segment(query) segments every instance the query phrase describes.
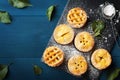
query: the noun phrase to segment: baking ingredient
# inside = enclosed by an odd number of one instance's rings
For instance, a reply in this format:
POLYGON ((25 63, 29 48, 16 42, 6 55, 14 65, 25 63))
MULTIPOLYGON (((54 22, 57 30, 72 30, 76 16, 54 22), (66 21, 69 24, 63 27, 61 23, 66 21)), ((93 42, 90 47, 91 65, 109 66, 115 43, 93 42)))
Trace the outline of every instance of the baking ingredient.
POLYGON ((105 6, 103 10, 104 14, 107 16, 111 16, 115 14, 115 7, 113 5, 109 4, 110 5, 105 6))
POLYGON ((115 78, 117 78, 120 72, 120 68, 114 68, 116 69, 112 71, 109 75, 107 80, 115 80, 115 78))
POLYGON ((30 6, 32 6, 29 1, 30 0, 8 0, 11 5, 16 8, 24 8, 30 6))
POLYGON ((103 21, 101 20, 98 20, 94 21, 91 25, 92 29, 94 32, 94 36, 96 37, 101 36, 101 34, 103 30, 105 27, 105 25, 103 21))
POLYGON ((8 65, 4 65, 0 64, 0 80, 3 80, 6 76, 8 72, 8 65))
POLYGON ((40 75, 42 72, 42 68, 37 65, 33 65, 33 69, 35 74, 38 75, 40 75))
POLYGON ((50 6, 47 10, 47 13, 46 14, 48 18, 49 21, 51 21, 52 15, 55 8, 55 6, 54 5, 50 6))
POLYGON ((0 22, 3 23, 7 23, 5 24, 11 23, 11 21, 9 13, 5 11, 0 11, 0 22))

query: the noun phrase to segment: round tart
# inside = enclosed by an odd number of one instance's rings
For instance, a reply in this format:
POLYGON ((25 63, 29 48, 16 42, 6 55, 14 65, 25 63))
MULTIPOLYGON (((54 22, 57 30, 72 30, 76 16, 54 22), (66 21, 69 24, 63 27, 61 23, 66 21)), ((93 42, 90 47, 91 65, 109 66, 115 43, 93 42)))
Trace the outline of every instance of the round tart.
POLYGON ((72 42, 74 37, 74 32, 72 28, 65 24, 61 24, 57 26, 54 31, 53 35, 56 42, 60 44, 68 44, 72 42))
POLYGON ((87 66, 88 66, 86 61, 84 57, 79 55, 74 55, 76 56, 71 57, 68 62, 68 69, 70 72, 71 73, 74 75, 79 76, 83 74, 87 71, 87 66))
POLYGON ((94 44, 94 40, 91 34, 88 32, 82 31, 84 32, 81 32, 76 35, 74 43, 76 48, 80 51, 84 52, 88 52, 89 51, 93 48, 94 44))
POLYGON ((57 47, 53 46, 51 46, 47 48, 46 49, 43 54, 43 59, 44 63, 45 63, 49 66, 54 67, 58 66, 63 62, 64 58, 64 54, 62 50, 57 47))
POLYGON ((70 10, 69 11, 67 15, 67 22, 72 25, 72 27, 76 28, 80 28, 83 27, 87 20, 87 16, 86 12, 81 8, 77 7, 75 8, 74 8, 70 10))
POLYGON ((107 68, 111 63, 112 61, 111 56, 107 50, 103 49, 97 49, 97 50, 93 52, 91 59, 91 61, 94 67, 100 70, 107 68))

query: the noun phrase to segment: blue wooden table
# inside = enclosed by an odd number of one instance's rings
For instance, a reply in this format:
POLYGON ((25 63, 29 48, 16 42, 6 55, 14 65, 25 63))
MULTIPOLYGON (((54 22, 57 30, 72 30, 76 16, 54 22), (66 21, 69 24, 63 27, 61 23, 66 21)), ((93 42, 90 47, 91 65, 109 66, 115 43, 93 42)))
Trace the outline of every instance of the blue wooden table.
MULTIPOLYGON (((11 14, 12 18, 12 23, 10 24, 4 24, 0 23, 0 64, 5 64, 14 63, 9 67, 9 71, 7 76, 5 80, 81 80, 63 71, 54 69, 47 66, 43 63, 41 61, 41 57, 45 48, 46 47, 49 40, 58 21, 60 17, 67 2, 67 0, 50 0, 52 1, 46 0, 30 0, 33 6, 27 8, 21 9, 17 9, 13 7, 10 5, 9 4, 7 0, 1 0, 0 3, 0 9, 3 10, 7 11, 11 14), (47 20, 46 13, 47 8, 51 5, 56 5, 55 15, 54 16, 51 22, 47 20), (43 71, 43 73, 39 76, 34 75, 33 68, 33 64, 36 64, 42 67, 43 71)), ((120 67, 120 50, 116 44, 115 44, 111 53, 113 60, 112 66, 116 67, 120 67)), ((104 74, 108 71, 106 69, 101 76, 101 80, 106 80, 106 74, 104 74)), ((118 80, 120 79, 119 77, 118 80)))

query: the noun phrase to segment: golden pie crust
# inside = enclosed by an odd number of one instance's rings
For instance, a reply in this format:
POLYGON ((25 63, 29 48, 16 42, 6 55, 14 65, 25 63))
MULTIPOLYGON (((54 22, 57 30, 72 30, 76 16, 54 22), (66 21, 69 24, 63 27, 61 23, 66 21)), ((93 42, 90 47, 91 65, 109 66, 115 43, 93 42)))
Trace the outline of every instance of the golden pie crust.
POLYGON ((61 24, 57 26, 54 31, 53 36, 56 42, 60 44, 68 44, 72 42, 74 37, 74 32, 72 28, 65 24, 61 24))
POLYGON ((72 27, 76 28, 80 28, 83 27, 87 20, 87 15, 85 11, 86 10, 81 9, 83 8, 75 7, 77 8, 73 8, 70 10, 69 11, 67 15, 67 22, 72 25, 72 27))
POLYGON ((91 58, 91 61, 94 67, 100 70, 107 68, 111 63, 112 61, 110 53, 106 50, 104 49, 98 49, 94 51, 91 58))
POLYGON ((92 36, 89 32, 83 31, 84 32, 79 32, 76 36, 74 42, 75 46, 79 51, 86 52, 90 51, 94 46, 94 42, 95 42, 93 37, 92 36))
POLYGON ((43 54, 43 59, 44 63, 45 63, 49 66, 54 67, 59 66, 61 63, 62 65, 62 63, 64 59, 64 55, 63 51, 59 48, 54 46, 51 46, 47 48, 46 49, 43 54))
POLYGON ((76 55, 72 57, 68 60, 68 69, 70 72, 71 73, 74 75, 79 76, 83 74, 87 71, 87 65, 88 67, 87 62, 84 57, 79 55, 76 55))

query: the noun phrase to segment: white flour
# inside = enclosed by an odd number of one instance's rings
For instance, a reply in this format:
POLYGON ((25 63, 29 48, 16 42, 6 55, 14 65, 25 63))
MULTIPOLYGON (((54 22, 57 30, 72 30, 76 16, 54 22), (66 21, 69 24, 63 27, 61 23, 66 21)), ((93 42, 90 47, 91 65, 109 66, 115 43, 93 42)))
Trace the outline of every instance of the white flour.
POLYGON ((115 7, 113 5, 109 4, 110 5, 105 6, 103 10, 104 14, 107 16, 111 16, 115 14, 115 7))

